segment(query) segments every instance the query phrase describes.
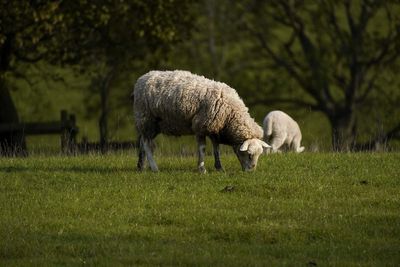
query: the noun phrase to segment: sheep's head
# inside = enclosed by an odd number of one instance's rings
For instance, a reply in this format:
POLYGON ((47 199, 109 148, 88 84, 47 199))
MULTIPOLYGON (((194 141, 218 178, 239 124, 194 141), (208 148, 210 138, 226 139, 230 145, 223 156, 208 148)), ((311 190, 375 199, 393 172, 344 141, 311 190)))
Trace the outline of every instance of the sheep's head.
POLYGON ((245 141, 241 145, 235 146, 233 148, 241 164, 243 172, 244 171, 251 171, 255 169, 258 161, 259 156, 261 155, 264 149, 272 147, 260 139, 253 138, 255 139, 249 139, 245 141))

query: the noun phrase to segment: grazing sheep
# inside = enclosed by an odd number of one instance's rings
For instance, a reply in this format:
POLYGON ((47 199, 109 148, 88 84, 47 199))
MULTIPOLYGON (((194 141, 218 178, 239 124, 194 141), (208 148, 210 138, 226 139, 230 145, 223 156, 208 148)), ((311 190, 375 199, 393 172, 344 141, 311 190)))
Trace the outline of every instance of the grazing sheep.
POLYGON ((136 127, 139 135, 139 158, 137 166, 139 170, 143 170, 146 156, 152 171, 159 171, 153 157, 153 139, 160 133, 177 136, 186 135, 195 135, 198 145, 198 170, 203 173, 207 172, 204 165, 206 135, 212 140, 215 162, 214 166, 218 170, 222 170, 219 152, 219 144, 231 145, 245 171, 255 169, 258 159, 264 148, 271 147, 262 140, 262 129, 250 116, 247 108, 235 90, 223 83, 210 80, 204 77, 193 74, 187 71, 151 71, 139 78, 136 83, 132 95, 134 102, 134 114, 136 127))
POLYGON ((293 120, 290 116, 285 113, 281 111, 273 111, 268 113, 263 122, 264 137, 264 141, 270 143, 272 147, 272 152, 278 152, 282 148, 292 149, 298 153, 303 152, 305 148, 302 146, 300 147, 302 136, 300 129, 296 121, 293 120))

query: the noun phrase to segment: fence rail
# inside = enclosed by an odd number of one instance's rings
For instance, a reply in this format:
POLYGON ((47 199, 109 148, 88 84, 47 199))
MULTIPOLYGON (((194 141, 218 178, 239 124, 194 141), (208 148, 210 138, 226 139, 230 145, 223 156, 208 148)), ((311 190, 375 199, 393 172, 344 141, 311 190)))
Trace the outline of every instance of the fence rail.
POLYGON ((53 134, 57 134, 61 132, 63 128, 64 127, 62 123, 57 121, 53 121, 55 122, 32 123, 20 123, 4 124, 0 124, 0 134, 4 133, 21 132, 22 132, 27 135, 32 135, 53 134))
POLYGON ((5 133, 8 134, 19 133, 23 136, 32 135, 59 134, 60 138, 61 152, 65 154, 87 153, 100 151, 102 152, 133 149, 139 147, 136 141, 124 141, 116 142, 112 141, 102 144, 99 142, 89 142, 85 136, 79 144, 76 139, 79 129, 76 124, 76 118, 74 114, 70 114, 65 110, 61 110, 60 115, 60 121, 35 122, 0 124, 0 135, 5 133))
POLYGON ((76 142, 76 136, 80 130, 76 125, 76 118, 74 114, 70 114, 65 110, 61 110, 60 115, 60 121, 41 122, 17 123, 4 124, 0 124, 0 134, 20 132, 23 136, 30 135, 59 134, 60 134, 61 151, 66 154, 75 152, 76 142))

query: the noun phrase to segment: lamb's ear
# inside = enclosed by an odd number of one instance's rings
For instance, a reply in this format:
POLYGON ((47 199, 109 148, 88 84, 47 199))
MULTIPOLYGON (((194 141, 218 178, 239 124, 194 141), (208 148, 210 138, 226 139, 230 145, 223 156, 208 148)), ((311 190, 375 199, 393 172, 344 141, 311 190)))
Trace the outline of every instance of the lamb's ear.
POLYGON ((249 140, 246 140, 241 146, 239 149, 241 151, 247 151, 248 149, 249 144, 249 140))
POLYGON ((260 141, 260 142, 263 148, 271 148, 271 146, 265 142, 261 140, 260 141))

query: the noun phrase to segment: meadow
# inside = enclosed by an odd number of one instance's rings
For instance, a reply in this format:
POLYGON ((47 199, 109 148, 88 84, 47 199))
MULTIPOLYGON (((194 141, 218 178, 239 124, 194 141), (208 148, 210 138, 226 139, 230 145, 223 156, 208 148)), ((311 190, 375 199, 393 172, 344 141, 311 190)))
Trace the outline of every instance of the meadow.
POLYGON ((262 156, 256 171, 251 173, 241 172, 238 160, 228 152, 221 158, 225 169, 223 173, 214 171, 212 157, 207 157, 206 166, 209 172, 204 175, 196 173, 196 159, 192 156, 157 156, 160 173, 136 172, 136 156, 128 152, 119 154, 78 156, 74 157, 36 155, 26 158, 0 158, 0 266, 80 266, 84 265, 107 266, 361 266, 398 266, 400 262, 400 153, 327 153, 281 154, 262 156))

